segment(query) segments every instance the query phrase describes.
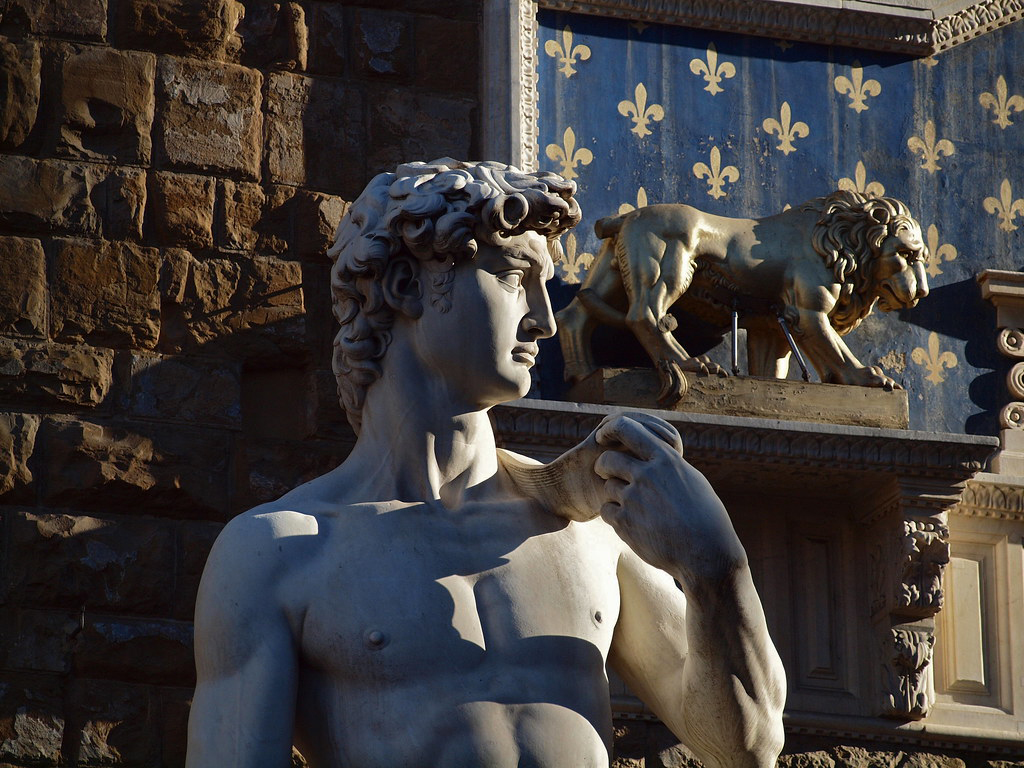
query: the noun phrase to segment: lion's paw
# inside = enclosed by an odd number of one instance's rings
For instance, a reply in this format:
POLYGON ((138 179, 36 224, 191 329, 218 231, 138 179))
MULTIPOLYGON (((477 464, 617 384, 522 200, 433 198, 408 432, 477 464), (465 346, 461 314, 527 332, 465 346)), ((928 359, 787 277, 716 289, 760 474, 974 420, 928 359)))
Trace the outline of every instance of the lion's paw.
POLYGON ((903 388, 899 383, 889 376, 878 366, 866 366, 855 371, 847 383, 863 386, 881 388, 887 391, 902 390, 903 388))
POLYGON ((657 368, 662 385, 657 398, 658 404, 663 407, 670 408, 680 401, 685 395, 689 387, 689 383, 681 367, 675 362, 665 359, 660 359, 657 368))

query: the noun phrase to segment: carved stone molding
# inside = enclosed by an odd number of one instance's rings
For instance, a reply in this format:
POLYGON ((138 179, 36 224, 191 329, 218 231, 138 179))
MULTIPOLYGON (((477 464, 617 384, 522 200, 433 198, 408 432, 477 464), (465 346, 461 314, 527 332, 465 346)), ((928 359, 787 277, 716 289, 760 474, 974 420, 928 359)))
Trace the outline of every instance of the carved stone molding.
POLYGON ((916 8, 885 3, 861 3, 856 7, 825 7, 796 0, 761 0, 755 3, 744 0, 542 0, 541 6, 552 9, 617 17, 828 44, 849 46, 923 56, 947 49, 997 28, 1024 18, 1024 0, 982 0, 943 16, 931 8, 916 8))
POLYGON ((926 715, 935 697, 931 677, 931 667, 935 638, 930 627, 900 626, 884 630, 882 634, 882 689, 886 704, 882 715, 902 719, 921 719, 926 715))
POLYGON ((955 513, 960 515, 1024 521, 1024 478, 1019 478, 1017 482, 1012 482, 1004 476, 987 473, 981 473, 967 483, 961 501, 954 509, 955 513))
POLYGON ((905 519, 903 540, 904 548, 904 557, 897 608, 901 614, 925 617, 932 616, 940 610, 944 600, 942 579, 944 571, 950 560, 949 530, 944 521, 925 522, 905 519))
MULTIPOLYGON (((985 270, 978 275, 982 296, 996 306, 998 330, 996 340, 996 347, 1003 355, 1016 361, 1024 357, 1024 333, 1020 330, 1024 325, 1024 273, 1001 270, 985 270)), ((992 470, 997 473, 1017 475, 1024 474, 1024 362, 1015 362, 1007 375, 1006 381, 1010 402, 1002 407, 999 418, 1001 427, 1001 452, 992 460, 992 470)))
POLYGON ((998 351, 1005 356, 1013 358, 1024 358, 1024 332, 1019 328, 1001 328, 998 334, 996 343, 998 351))

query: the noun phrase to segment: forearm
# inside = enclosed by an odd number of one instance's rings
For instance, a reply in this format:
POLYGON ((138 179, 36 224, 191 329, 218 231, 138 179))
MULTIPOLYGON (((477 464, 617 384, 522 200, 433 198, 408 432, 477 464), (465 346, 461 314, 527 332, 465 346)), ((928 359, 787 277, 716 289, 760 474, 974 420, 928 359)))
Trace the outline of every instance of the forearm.
POLYGON ((688 590, 686 631, 689 651, 681 679, 681 728, 687 736, 686 740, 708 768, 767 768, 774 765, 783 744, 782 713, 785 701, 785 678, 781 662, 767 631, 764 614, 744 558, 732 564, 725 572, 700 582, 699 588, 688 590))

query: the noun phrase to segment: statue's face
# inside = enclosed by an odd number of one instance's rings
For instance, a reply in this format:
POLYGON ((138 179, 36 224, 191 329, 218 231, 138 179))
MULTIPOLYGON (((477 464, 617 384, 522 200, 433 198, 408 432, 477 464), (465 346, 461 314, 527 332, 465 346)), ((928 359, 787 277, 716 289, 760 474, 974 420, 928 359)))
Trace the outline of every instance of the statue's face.
POLYGON ((538 351, 537 340, 554 335, 555 324, 545 283, 554 273, 545 238, 529 231, 500 246, 481 244, 475 258, 463 261, 456 266, 450 295, 451 307, 446 313, 426 300, 423 314, 416 326, 416 349, 425 366, 439 373, 449 396, 472 408, 481 408, 522 397, 528 392, 531 382, 530 369, 535 364, 538 351))

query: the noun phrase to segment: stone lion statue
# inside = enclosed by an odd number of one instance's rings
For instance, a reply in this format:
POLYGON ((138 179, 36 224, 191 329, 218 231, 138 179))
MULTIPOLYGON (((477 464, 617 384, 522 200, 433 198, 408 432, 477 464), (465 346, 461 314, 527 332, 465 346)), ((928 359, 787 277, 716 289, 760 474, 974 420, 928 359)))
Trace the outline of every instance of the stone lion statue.
POLYGON ((864 366, 840 338, 858 326, 876 304, 885 312, 912 307, 929 292, 924 265, 927 254, 920 226, 903 203, 891 198, 873 198, 851 191, 838 191, 776 215, 759 219, 721 217, 681 204, 652 205, 596 222, 595 230, 604 243, 576 298, 557 315, 567 380, 577 382, 595 369, 590 344, 592 330, 600 323, 625 325, 636 336, 658 369, 662 384, 659 400, 663 405, 675 404, 687 390, 683 372, 726 374, 706 357, 691 357, 672 334, 678 323, 669 310, 675 306, 722 329, 729 329, 734 308, 746 329, 749 375, 786 377, 791 351, 778 318, 783 317, 802 354, 813 364, 823 382, 892 388, 900 386, 877 366, 864 366))

